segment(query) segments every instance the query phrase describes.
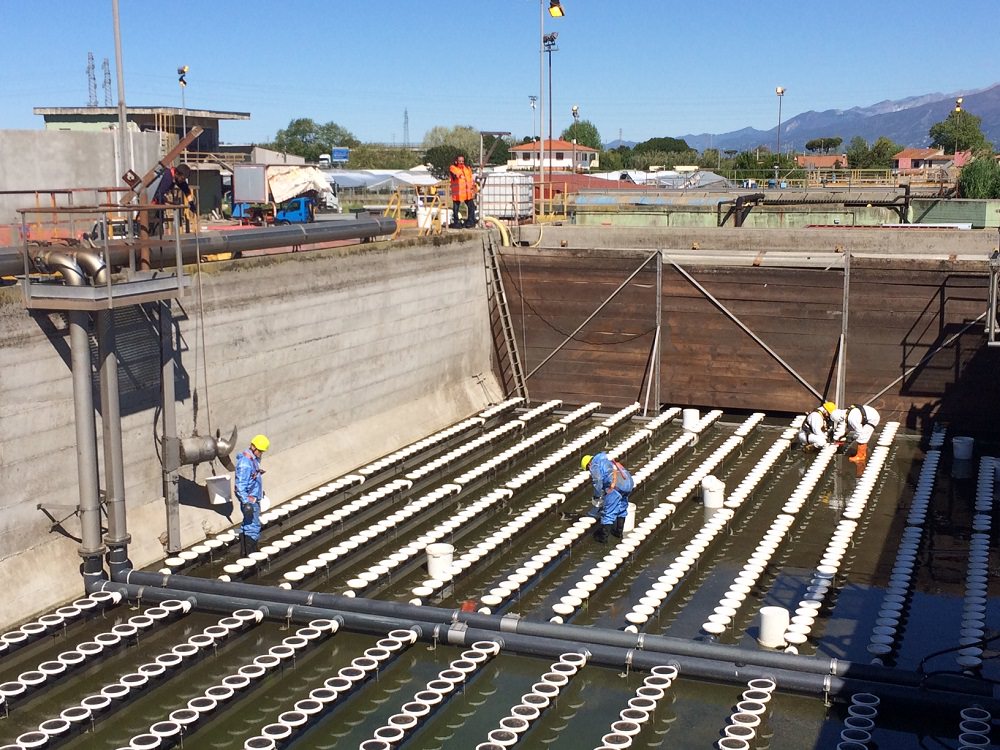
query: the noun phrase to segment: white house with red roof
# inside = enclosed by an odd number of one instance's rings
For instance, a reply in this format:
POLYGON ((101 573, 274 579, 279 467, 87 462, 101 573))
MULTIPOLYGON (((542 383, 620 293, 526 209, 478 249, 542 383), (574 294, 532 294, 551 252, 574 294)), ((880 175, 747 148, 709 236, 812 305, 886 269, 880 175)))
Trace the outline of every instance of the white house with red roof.
MULTIPOLYGON (((599 166, 599 153, 596 149, 560 139, 545 140, 545 150, 543 168, 561 171, 588 171, 599 166)), ((510 170, 533 170, 537 171, 542 160, 540 140, 532 143, 518 145, 510 148, 511 157, 507 164, 510 170)))

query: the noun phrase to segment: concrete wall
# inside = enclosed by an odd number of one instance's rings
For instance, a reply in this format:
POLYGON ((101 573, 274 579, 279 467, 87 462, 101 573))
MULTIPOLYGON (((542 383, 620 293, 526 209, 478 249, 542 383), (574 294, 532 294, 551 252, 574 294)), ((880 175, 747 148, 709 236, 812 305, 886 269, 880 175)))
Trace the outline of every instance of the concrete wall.
MULTIPOLYGON (((743 229, 803 228, 813 225, 875 228, 883 224, 901 224, 899 213, 888 208, 863 206, 841 207, 834 205, 808 205, 804 206, 767 206, 755 207, 746 218, 743 229)), ((686 227, 717 228, 718 216, 715 208, 679 204, 674 206, 650 208, 622 206, 605 209, 589 206, 575 208, 573 223, 583 226, 648 227, 686 227)), ((1000 225, 1000 200, 955 200, 913 199, 907 220, 917 224, 969 222, 976 228, 995 228, 1000 225)), ((734 225, 731 217, 727 224, 734 225)))
MULTIPOLYGON (((199 431, 211 429, 239 427, 241 450, 258 431, 268 434, 272 447, 265 459, 267 492, 277 503, 466 416, 503 396, 493 375, 481 244, 480 240, 431 245, 379 244, 258 258, 208 265, 190 294, 175 309, 181 341, 177 372, 179 434, 192 434, 196 393, 199 431)), ((0 290, 0 577, 7 589, 0 615, 0 628, 80 593, 78 542, 79 522, 72 516, 54 533, 38 504, 75 506, 78 501, 73 407, 67 336, 61 314, 30 316, 23 308, 17 287, 0 290)), ((134 306, 117 313, 126 487, 133 562, 140 567, 161 558, 165 516, 156 441, 159 357, 153 317, 134 306)), ((182 534, 185 547, 231 522, 206 502, 203 478, 216 472, 209 465, 181 470, 182 534)))
MULTIPOLYGON (((830 225, 875 227, 881 224, 895 224, 900 222, 899 215, 890 209, 875 207, 841 207, 831 206, 773 206, 755 207, 745 219, 744 228, 770 229, 775 228, 804 228, 810 225, 830 225)), ((666 209, 659 207, 655 210, 632 209, 625 207, 606 212, 595 209, 577 210, 573 218, 575 223, 584 226, 649 227, 693 227, 717 229, 718 214, 715 208, 678 205, 666 209)), ((728 225, 733 227, 733 219, 729 218, 728 225)))
MULTIPOLYGON (((116 186, 126 187, 120 177, 128 167, 121 166, 117 157, 117 139, 114 131, 89 132, 46 130, 0 130, 0 191, 22 190, 29 191, 116 186)), ((157 134, 129 131, 127 135, 135 172, 142 174, 149 170, 159 158, 159 138, 157 134)), ((16 209, 36 206, 34 196, 0 196, 0 225, 21 221, 16 209)), ((94 192, 85 192, 73 198, 76 205, 92 205, 98 200, 94 192)), ((58 205, 66 205, 66 196, 59 196, 58 205)), ((47 194, 42 205, 50 205, 47 194)))
POLYGON ((584 227, 568 225, 542 227, 540 243, 538 226, 526 226, 519 229, 519 240, 531 246, 583 248, 594 247, 640 248, 688 251, 694 250, 702 254, 741 252, 762 253, 761 262, 767 265, 769 253, 795 252, 804 254, 839 253, 849 250, 853 253, 894 255, 909 254, 984 260, 997 249, 997 232, 992 230, 885 229, 871 228, 773 229, 738 228, 656 227, 584 227))

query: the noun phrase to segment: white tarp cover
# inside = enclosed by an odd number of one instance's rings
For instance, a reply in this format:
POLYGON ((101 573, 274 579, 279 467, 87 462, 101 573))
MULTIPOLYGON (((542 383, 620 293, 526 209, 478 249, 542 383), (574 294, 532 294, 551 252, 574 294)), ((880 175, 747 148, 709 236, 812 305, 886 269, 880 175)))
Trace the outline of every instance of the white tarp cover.
POLYGON ((402 185, 409 186, 430 186, 440 183, 438 179, 425 170, 335 170, 322 173, 327 181, 334 183, 340 188, 364 188, 372 190, 388 187, 394 189, 402 185))
POLYGON ((323 172, 315 167, 287 166, 276 166, 272 165, 267 167, 267 174, 268 184, 274 203, 281 203, 309 191, 320 193, 332 192, 330 186, 323 172))

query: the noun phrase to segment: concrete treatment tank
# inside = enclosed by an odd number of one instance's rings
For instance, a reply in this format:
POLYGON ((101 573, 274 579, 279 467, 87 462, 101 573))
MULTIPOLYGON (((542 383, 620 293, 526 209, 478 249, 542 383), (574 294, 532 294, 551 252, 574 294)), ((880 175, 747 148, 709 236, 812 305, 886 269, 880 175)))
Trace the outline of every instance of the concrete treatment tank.
POLYGON ((479 207, 481 216, 492 216, 504 219, 519 219, 533 216, 533 179, 530 174, 510 173, 487 174, 487 178, 479 194, 479 207))

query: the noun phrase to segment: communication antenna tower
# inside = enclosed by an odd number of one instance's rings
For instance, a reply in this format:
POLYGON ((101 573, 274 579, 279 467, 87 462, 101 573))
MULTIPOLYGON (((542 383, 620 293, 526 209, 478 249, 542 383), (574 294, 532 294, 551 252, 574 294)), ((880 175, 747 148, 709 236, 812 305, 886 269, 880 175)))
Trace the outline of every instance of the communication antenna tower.
POLYGON ((410 143, 409 138, 409 128, 408 113, 408 109, 404 108, 403 133, 403 143, 404 147, 409 147, 410 143))
POLYGON ((88 84, 88 106, 95 108, 98 104, 95 73, 94 56, 92 52, 88 52, 87 76, 88 84))
POLYGON ((110 69, 109 58, 104 58, 102 63, 103 81, 104 104, 107 108, 113 105, 110 69))

